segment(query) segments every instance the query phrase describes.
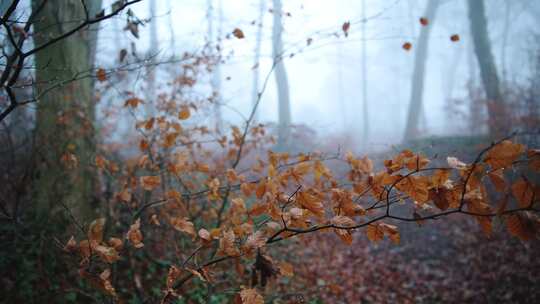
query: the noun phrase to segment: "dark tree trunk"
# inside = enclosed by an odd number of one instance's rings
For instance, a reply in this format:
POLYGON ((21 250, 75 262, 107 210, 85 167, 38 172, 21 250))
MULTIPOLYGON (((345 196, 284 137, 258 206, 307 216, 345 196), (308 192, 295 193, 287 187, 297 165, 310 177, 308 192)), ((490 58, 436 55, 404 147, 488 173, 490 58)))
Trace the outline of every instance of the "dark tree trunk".
POLYGON ((488 121, 489 132, 492 136, 497 137, 502 136, 508 129, 506 119, 508 118, 506 114, 506 108, 500 90, 500 84, 491 44, 488 33, 484 2, 483 0, 477 0, 473 1, 467 1, 471 35, 473 40, 475 54, 479 65, 481 78, 487 99, 488 121))

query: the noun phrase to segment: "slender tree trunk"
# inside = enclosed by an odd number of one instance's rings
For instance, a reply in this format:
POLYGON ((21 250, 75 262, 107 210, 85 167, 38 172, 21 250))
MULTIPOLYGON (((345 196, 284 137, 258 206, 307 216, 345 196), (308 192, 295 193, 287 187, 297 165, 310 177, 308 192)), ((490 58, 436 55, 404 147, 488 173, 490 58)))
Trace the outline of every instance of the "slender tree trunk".
POLYGON ((176 37, 174 25, 173 20, 173 8, 172 1, 168 1, 168 14, 169 12, 168 21, 170 37, 170 43, 169 45, 172 53, 171 54, 171 58, 174 58, 176 49, 176 37))
POLYGON ((417 137, 419 132, 418 128, 421 111, 423 107, 423 94, 425 71, 425 67, 428 55, 428 47, 429 37, 438 6, 439 6, 440 2, 439 0, 430 0, 428 2, 424 16, 429 19, 429 25, 421 27, 420 35, 416 47, 412 80, 411 91, 407 121, 405 129, 404 141, 408 141, 417 137))
MULTIPOLYGON (((266 6, 266 0, 259 0, 259 14, 257 27, 255 51, 254 62, 253 76, 252 91, 252 107, 255 108, 259 97, 260 68, 260 62, 262 41, 263 31, 264 18, 266 6)), ((258 111, 255 111, 254 121, 258 121, 258 111)))
POLYGON ((479 66, 481 79, 487 98, 488 120, 489 133, 496 138, 504 135, 508 125, 505 121, 508 117, 505 115, 507 111, 500 90, 500 84, 496 66, 488 33, 484 2, 483 0, 476 0, 474 1, 467 1, 470 25, 470 29, 473 40, 474 50, 479 66))
POLYGON ((365 0, 362 0, 362 4, 361 8, 362 12, 362 25, 361 29, 362 35, 361 54, 361 61, 362 65, 361 69, 362 75, 362 86, 363 116, 362 139, 362 145, 364 149, 367 148, 367 145, 369 137, 369 120, 368 103, 367 80, 367 62, 366 43, 367 45, 366 36, 366 11, 365 0))
POLYGON ((291 118, 290 103, 289 88, 287 74, 283 61, 283 49, 282 34, 283 30, 282 19, 282 5, 281 0, 273 0, 273 32, 272 36, 273 46, 273 58, 275 66, 275 73, 278 95, 278 113, 279 117, 278 128, 278 149, 284 150, 289 146, 290 136, 291 118))
POLYGON ((147 69, 147 89, 145 92, 145 97, 146 101, 145 106, 145 114, 148 119, 155 115, 155 103, 157 102, 156 83, 156 57, 159 52, 159 43, 157 37, 158 36, 157 29, 157 7, 156 9, 157 0, 150 0, 148 1, 150 17, 151 18, 149 26, 149 48, 147 54, 148 58, 149 57, 147 69))
POLYGON ((223 19, 223 9, 221 0, 219 0, 218 7, 218 11, 217 40, 214 36, 214 9, 213 0, 208 0, 207 3, 208 33, 208 38, 209 44, 212 54, 215 54, 218 60, 212 72, 210 81, 211 85, 214 103, 214 107, 215 127, 217 132, 221 132, 223 125, 221 109, 221 102, 222 104, 221 94, 221 39, 223 19))
MULTIPOLYGON (((92 71, 96 51, 97 27, 92 26, 68 38, 58 42, 35 55, 36 71, 36 88, 38 96, 57 84, 57 86, 39 98, 36 121, 37 170, 34 182, 35 199, 36 207, 44 212, 60 203, 71 209, 73 213, 82 220, 90 220, 95 214, 97 208, 95 197, 95 172, 92 168, 95 151, 94 129, 95 103, 93 99, 93 79, 89 77, 74 81, 69 81, 86 73, 93 75, 92 71)), ((49 1, 39 15, 38 21, 34 25, 34 44, 40 45, 74 27, 74 22, 82 22, 86 16, 80 0, 64 0, 62 1, 49 1)), ((90 16, 94 16, 101 7, 101 1, 86 1, 90 16)), ((42 1, 33 0, 33 6, 39 5, 42 1)))

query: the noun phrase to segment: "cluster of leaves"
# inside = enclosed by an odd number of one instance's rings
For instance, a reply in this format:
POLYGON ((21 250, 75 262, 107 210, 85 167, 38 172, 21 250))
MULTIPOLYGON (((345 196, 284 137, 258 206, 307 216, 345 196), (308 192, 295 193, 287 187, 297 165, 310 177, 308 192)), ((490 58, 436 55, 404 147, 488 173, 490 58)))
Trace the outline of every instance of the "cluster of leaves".
MULTIPOLYGON (((273 244, 316 232, 333 231, 345 244, 351 244, 356 232, 364 231, 370 241, 379 242, 386 237, 396 244, 400 242, 400 231, 394 221, 421 223, 452 214, 460 214, 474 218, 486 234, 492 233, 493 218, 499 218, 505 222, 510 234, 524 240, 536 239, 540 222, 536 216, 539 207, 540 187, 533 182, 540 168, 540 152, 507 139, 491 144, 481 151, 472 163, 465 163, 454 157, 448 157, 446 165, 430 166, 430 159, 406 149, 387 161, 378 171, 368 157, 359 158, 348 152, 345 156, 319 153, 293 155, 272 152, 268 146, 274 142, 263 125, 250 126, 249 119, 243 129, 233 126, 227 135, 215 134, 191 121, 199 109, 194 103, 178 104, 169 101, 162 115, 136 122, 136 127, 140 134, 138 156, 122 163, 115 163, 105 154, 96 156, 95 165, 104 177, 112 181, 116 202, 110 209, 106 219, 96 219, 85 231, 85 237, 72 237, 64 248, 78 260, 80 276, 105 293, 116 299, 128 297, 130 287, 123 286, 123 295, 110 279, 116 275, 114 265, 126 261, 131 268, 137 292, 144 295, 145 280, 155 279, 155 275, 163 276, 160 298, 163 304, 186 296, 195 278, 214 288, 232 289, 238 303, 265 303, 262 294, 267 283, 277 276, 294 276, 294 265, 284 260, 278 261, 271 253, 273 244), (143 274, 144 264, 153 262, 166 267, 166 271, 148 276, 143 274), (327 166, 330 161, 340 164, 340 170, 327 166), (109 230, 110 238, 103 236, 109 230)), ((126 107, 136 111, 139 102, 133 103, 131 98, 126 101, 126 107)))

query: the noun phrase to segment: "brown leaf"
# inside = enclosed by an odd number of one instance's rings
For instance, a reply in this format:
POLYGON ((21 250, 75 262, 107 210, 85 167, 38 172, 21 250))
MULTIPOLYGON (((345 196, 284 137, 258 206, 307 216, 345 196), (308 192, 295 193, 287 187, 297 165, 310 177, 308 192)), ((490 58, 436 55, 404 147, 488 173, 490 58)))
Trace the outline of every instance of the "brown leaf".
POLYGON ((105 218, 101 218, 94 220, 90 225, 88 231, 88 240, 91 242, 101 243, 103 239, 103 235, 105 222, 105 218))
POLYGON ((344 23, 343 23, 342 27, 342 31, 344 32, 345 37, 348 37, 349 32, 350 28, 350 24, 351 25, 349 21, 348 21, 344 23))
POLYGON ((524 146, 520 144, 516 144, 508 140, 506 140, 496 145, 487 152, 485 157, 484 162, 490 165, 494 171, 497 169, 511 166, 514 161, 525 151, 524 146))
POLYGON ((504 171, 502 168, 497 170, 488 172, 488 175, 495 188, 498 192, 504 192, 506 189, 506 183, 504 179, 504 171))
POLYGON ((266 245, 266 238, 263 232, 262 231, 258 231, 248 237, 245 243, 245 248, 247 252, 253 252, 253 251, 262 247, 266 245))
POLYGON ((299 191, 297 194, 297 202, 304 208, 310 211, 315 215, 321 217, 325 216, 324 215, 324 207, 321 201, 314 195, 310 193, 303 191, 299 191))
POLYGON ((103 82, 107 80, 107 75, 106 71, 102 68, 99 68, 96 73, 96 79, 97 77, 98 81, 103 82))
POLYGON ((127 233, 127 239, 132 243, 135 248, 142 248, 144 245, 142 241, 143 240, 143 236, 140 230, 140 219, 137 219, 134 224, 131 225, 129 230, 127 233))
POLYGON ((409 42, 405 42, 402 46, 403 49, 407 51, 411 50, 412 46, 413 45, 409 42))
POLYGON ((153 190, 161 184, 161 180, 160 176, 144 176, 140 177, 140 182, 143 189, 147 191, 151 191, 153 190))
POLYGON ((519 207, 524 208, 529 207, 532 203, 534 195, 534 191, 532 185, 528 181, 523 178, 521 178, 513 184, 511 188, 513 196, 515 197, 518 203, 519 207))
POLYGON ((376 224, 371 224, 367 226, 366 230, 366 234, 369 240, 373 242, 377 242, 382 240, 384 236, 384 233, 382 229, 376 224))
POLYGON ((124 104, 124 107, 128 107, 136 108, 139 104, 144 103, 141 99, 134 97, 127 99, 124 104))
POLYGON ((180 113, 179 111, 178 117, 180 120, 184 120, 188 119, 191 115, 190 110, 188 106, 184 105, 185 106, 181 106, 180 113))
POLYGON ((244 39, 245 37, 245 36, 242 30, 238 28, 235 28, 232 33, 234 37, 238 38, 239 39, 244 39))
POLYGON ((224 232, 222 237, 220 239, 219 244, 219 248, 218 253, 223 254, 229 256, 238 256, 240 252, 239 251, 237 247, 236 249, 235 243, 235 239, 236 239, 234 231, 230 230, 225 232, 224 232))
POLYGON ((170 223, 176 230, 187 233, 193 237, 197 236, 196 235, 194 224, 187 219, 188 218, 173 217, 170 219, 170 223))
POLYGON ((284 276, 291 277, 294 275, 294 270, 293 266, 289 263, 285 262, 281 262, 279 265, 279 270, 280 274, 284 276))
POLYGON ((244 304, 264 304, 264 298, 258 293, 256 289, 244 289, 240 291, 241 303, 244 304))
POLYGON ((513 235, 519 238, 524 241, 530 240, 530 239, 534 238, 536 232, 536 228, 534 222, 530 217, 528 213, 524 212, 522 213, 517 213, 509 215, 506 219, 506 223, 508 231, 513 235))

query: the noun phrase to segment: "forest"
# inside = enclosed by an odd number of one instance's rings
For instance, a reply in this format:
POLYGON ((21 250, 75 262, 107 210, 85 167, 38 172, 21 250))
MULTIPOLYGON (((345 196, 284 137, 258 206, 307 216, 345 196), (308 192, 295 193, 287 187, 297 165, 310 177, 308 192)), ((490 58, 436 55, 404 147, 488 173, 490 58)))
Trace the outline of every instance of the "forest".
POLYGON ((540 0, 0 0, 0 303, 156 303, 161 304, 216 303, 255 304, 276 303, 540 303, 540 0))

